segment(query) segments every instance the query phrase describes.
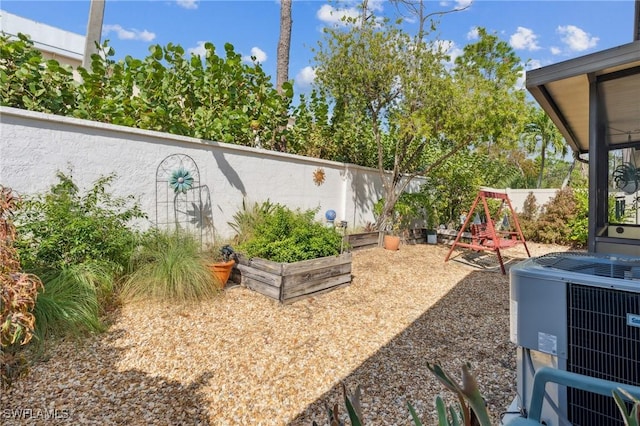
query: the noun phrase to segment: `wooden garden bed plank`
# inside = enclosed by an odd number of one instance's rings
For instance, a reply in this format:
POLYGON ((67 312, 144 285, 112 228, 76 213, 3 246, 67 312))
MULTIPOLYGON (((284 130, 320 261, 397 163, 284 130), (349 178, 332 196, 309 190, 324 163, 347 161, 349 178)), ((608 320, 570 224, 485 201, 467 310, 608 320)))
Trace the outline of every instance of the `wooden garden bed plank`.
POLYGON ((273 273, 259 269, 252 265, 247 265, 237 264, 235 268, 239 271, 241 276, 243 279, 246 277, 263 282, 268 285, 273 286, 279 288, 282 282, 282 275, 273 273))
POLYGON ((293 263, 282 263, 282 275, 286 276, 311 272, 321 269, 349 263, 351 263, 352 257, 351 253, 347 252, 340 255, 307 260, 293 263))
POLYGON ((267 284, 264 282, 247 276, 243 276, 241 285, 245 287, 275 300, 280 300, 280 288, 267 284))
POLYGON ((346 241, 351 250, 363 249, 368 248, 378 247, 380 238, 380 232, 377 231, 373 232, 368 232, 364 233, 352 234, 345 236, 346 241))
POLYGON ((345 287, 351 284, 351 279, 348 280, 350 281, 339 284, 332 287, 319 290, 311 293, 307 293, 302 295, 289 297, 283 300, 282 304, 289 304, 294 302, 300 300, 319 295, 324 294, 337 289, 345 287))
POLYGON ((298 283, 295 285, 283 287, 283 299, 286 300, 292 297, 305 294, 310 294, 320 290, 332 288, 338 285, 346 283, 351 281, 351 273, 343 274, 326 278, 311 280, 304 282, 298 283))
POLYGON ((351 270, 351 263, 347 263, 345 264, 337 265, 303 273, 283 277, 283 286, 285 286, 287 290, 292 288, 303 287, 309 282, 315 282, 321 280, 329 279, 333 277, 346 274, 350 276, 351 270))
POLYGON ((348 252, 337 256, 333 256, 292 263, 278 263, 256 258, 248 259, 241 257, 231 276, 232 281, 262 294, 280 301, 290 303, 292 298, 299 299, 345 285, 351 282, 352 253, 348 252))

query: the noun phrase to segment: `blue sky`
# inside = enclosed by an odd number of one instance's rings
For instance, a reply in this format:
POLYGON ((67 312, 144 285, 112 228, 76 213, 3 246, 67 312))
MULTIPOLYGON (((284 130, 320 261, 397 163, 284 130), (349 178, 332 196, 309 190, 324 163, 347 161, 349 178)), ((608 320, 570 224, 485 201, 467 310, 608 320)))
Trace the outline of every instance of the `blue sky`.
MULTIPOLYGON (((467 44, 473 42, 474 28, 479 26, 496 33, 504 40, 509 42, 523 61, 529 61, 530 67, 539 67, 627 43, 632 41, 634 0, 584 1, 502 1, 474 0, 466 10, 442 16, 436 32, 454 57, 467 44)), ((150 44, 180 44, 185 50, 198 52, 204 42, 211 41, 222 56, 224 43, 229 42, 249 61, 252 54, 261 62, 266 72, 275 79, 276 53, 279 30, 280 5, 277 0, 244 1, 198 0, 106 0, 103 35, 115 49, 117 59, 129 55, 141 58, 147 55, 150 44)), ((313 78, 313 48, 322 38, 322 29, 328 25, 335 25, 343 14, 357 13, 356 2, 294 1, 292 9, 293 19, 289 77, 295 80, 296 93, 307 91, 313 78)), ((89 11, 89 0, 59 1, 1 0, 0 9, 39 22, 84 35, 89 11)), ((468 5, 469 0, 452 1, 426 1, 428 11, 442 11, 468 5)), ((386 1, 368 0, 377 13, 397 18, 398 12, 394 5, 386 1)), ((409 22, 405 24, 408 31, 415 31, 415 25, 409 22)))

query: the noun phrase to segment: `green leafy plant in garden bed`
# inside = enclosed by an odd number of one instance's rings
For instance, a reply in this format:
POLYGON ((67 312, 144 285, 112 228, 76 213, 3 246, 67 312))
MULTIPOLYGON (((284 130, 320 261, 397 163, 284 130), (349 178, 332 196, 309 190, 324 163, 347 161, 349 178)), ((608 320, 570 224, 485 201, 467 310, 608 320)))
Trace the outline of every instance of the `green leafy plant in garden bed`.
POLYGON ((317 210, 294 211, 284 206, 276 204, 257 221, 252 231, 252 237, 238 246, 238 251, 248 257, 258 257, 277 262, 294 262, 322 257, 331 256, 340 254, 342 240, 342 236, 332 228, 328 228, 314 219, 317 210))
MULTIPOLYGON (((584 188, 575 188, 567 187, 558 191, 555 196, 540 208, 536 204, 535 196, 530 193, 525 201, 523 212, 518 216, 524 235, 527 240, 551 244, 569 245, 578 248, 586 247, 588 236, 588 190, 584 188)), ((616 223, 615 212, 615 198, 609 197, 609 223, 616 223)))
POLYGON ((216 295, 220 286, 208 266, 211 260, 201 249, 200 241, 191 234, 181 231, 162 231, 154 229, 145 235, 136 251, 132 257, 132 273, 124 280, 121 290, 121 296, 126 300, 151 299, 184 302, 200 300, 212 297, 216 295))
POLYGON ((276 205, 268 200, 262 203, 250 202, 243 200, 242 209, 237 211, 233 216, 233 220, 227 224, 235 231, 236 235, 234 239, 234 244, 242 244, 252 239, 257 225, 263 221, 265 217, 269 216, 273 211, 276 205))

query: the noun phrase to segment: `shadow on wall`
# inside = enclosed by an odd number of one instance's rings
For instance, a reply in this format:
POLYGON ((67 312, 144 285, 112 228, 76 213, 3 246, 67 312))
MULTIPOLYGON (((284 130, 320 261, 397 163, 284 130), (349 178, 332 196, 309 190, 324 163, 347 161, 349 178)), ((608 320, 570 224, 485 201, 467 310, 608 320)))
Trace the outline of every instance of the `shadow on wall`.
POLYGON ((373 208, 375 203, 382 197, 383 189, 379 178, 377 172, 365 172, 357 168, 348 167, 343 173, 347 175, 346 178, 350 179, 352 192, 354 197, 353 204, 353 212, 344 212, 350 215, 350 225, 357 224, 363 226, 368 222, 374 222, 373 208))
POLYGON ((246 189, 240 177, 233 167, 229 163, 224 156, 223 150, 212 150, 212 154, 220 170, 227 179, 230 185, 240 191, 245 198, 247 194, 246 189))
MULTIPOLYGON (((447 400, 450 395, 426 367, 427 362, 439 364, 455 378, 459 379, 462 362, 469 362, 495 421, 508 404, 515 393, 515 346, 509 341, 509 301, 508 278, 500 274, 477 271, 469 274, 431 308, 342 380, 351 391, 359 384, 363 391, 362 397, 364 424, 410 424, 407 402, 411 403, 425 424, 436 424, 435 411, 435 397, 440 394, 447 400), (404 418, 392 418, 389 411, 405 413, 404 418), (503 296, 495 300, 496 294, 503 296), (477 346, 477 342, 486 342, 477 346)), ((325 405, 332 407, 336 403, 341 414, 347 416, 341 385, 338 383, 298 415, 288 426, 309 426, 314 421, 324 425, 327 420, 325 405)), ((358 339, 358 330, 354 330, 353 338, 358 339)), ((354 342, 354 348, 359 346, 354 342)))
POLYGON ((56 375, 56 380, 30 380, 28 376, 0 395, 0 404, 3 408, 5 417, 12 414, 24 416, 15 419, 15 423, 8 422, 2 424, 32 424, 25 416, 49 415, 56 417, 51 424, 101 424, 140 425, 158 422, 168 425, 210 425, 202 389, 210 378, 210 373, 202 374, 189 385, 158 376, 153 376, 136 369, 122 371, 117 363, 121 358, 117 355, 128 349, 118 347, 117 341, 125 332, 107 333, 97 337, 85 347, 73 349, 74 342, 63 343, 66 348, 52 348, 48 361, 38 363, 31 369, 30 376, 47 375, 37 371, 55 369, 57 364, 74 365, 74 369, 63 367, 65 375, 56 375), (29 392, 28 387, 39 387, 29 392), (26 413, 25 408, 34 410, 26 413), (46 414, 37 411, 47 410, 46 414))

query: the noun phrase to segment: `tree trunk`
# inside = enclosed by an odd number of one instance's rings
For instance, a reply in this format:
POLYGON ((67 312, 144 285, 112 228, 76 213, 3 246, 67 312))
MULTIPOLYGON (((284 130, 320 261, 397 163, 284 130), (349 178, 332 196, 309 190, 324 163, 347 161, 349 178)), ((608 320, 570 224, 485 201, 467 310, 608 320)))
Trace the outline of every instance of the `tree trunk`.
POLYGON ((291 37, 292 21, 292 16, 291 12, 292 8, 292 0, 281 0, 280 23, 280 32, 277 50, 277 64, 276 87, 278 92, 282 94, 282 85, 289 80, 288 73, 291 37))
POLYGON ((570 166, 569 170, 564 180, 563 181, 561 188, 563 189, 568 186, 571 176, 576 164, 577 160, 574 159, 570 166))
POLYGON ((386 194, 384 199, 385 201, 380 215, 377 219, 374 227, 380 231, 389 232, 393 230, 394 222, 394 217, 393 217, 395 205, 397 201, 398 197, 394 194, 386 194))
POLYGON ((544 172, 545 162, 545 145, 543 145, 543 149, 541 153, 540 171, 538 176, 537 187, 539 190, 542 186, 543 176, 544 172))

